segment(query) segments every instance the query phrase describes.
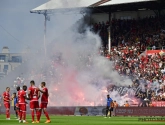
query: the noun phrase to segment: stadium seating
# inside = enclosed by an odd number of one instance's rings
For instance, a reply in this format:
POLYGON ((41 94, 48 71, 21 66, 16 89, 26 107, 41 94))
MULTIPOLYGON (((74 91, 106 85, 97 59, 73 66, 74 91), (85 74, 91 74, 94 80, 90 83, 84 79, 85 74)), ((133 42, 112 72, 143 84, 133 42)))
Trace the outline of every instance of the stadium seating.
POLYGON ((150 101, 165 101, 165 55, 164 51, 165 47, 165 40, 163 36, 165 27, 165 15, 160 17, 148 17, 143 19, 119 20, 112 20, 111 25, 111 37, 112 47, 110 55, 108 55, 107 48, 107 42, 108 38, 107 28, 109 24, 107 21, 106 25, 104 22, 100 23, 94 25, 94 32, 99 32, 103 42, 104 54, 102 55, 108 56, 110 60, 114 62, 114 69, 118 71, 121 76, 129 76, 133 81, 132 87, 135 87, 136 84, 141 84, 145 87, 144 91, 139 93, 139 95, 136 95, 140 102, 139 106, 149 106, 149 103, 142 103, 147 101, 143 99, 147 99, 150 101))
MULTIPOLYGON (((160 16, 162 17, 149 17, 142 19, 138 18, 140 19, 134 20, 136 19, 124 20, 120 20, 112 19, 111 26, 111 45, 114 46, 130 46, 134 45, 139 46, 140 50, 143 51, 147 48, 150 49, 158 49, 156 50, 162 49, 162 46, 165 46, 165 40, 160 40, 161 35, 160 34, 161 31, 164 32, 165 26, 165 16, 160 16)), ((101 23, 95 23, 93 26, 93 31, 95 32, 99 32, 99 34, 102 39, 104 47, 107 47, 108 41, 108 33, 107 29, 109 26, 109 22, 104 23, 104 21, 101 23)))
MULTIPOLYGON (((109 26, 109 22, 104 22, 95 23, 93 27, 94 32, 99 34, 103 42, 103 46, 104 50, 102 55, 107 56, 111 59, 109 60, 114 62, 114 69, 118 71, 118 72, 122 77, 129 76, 133 81, 132 87, 134 87, 138 84, 144 85, 145 89, 144 91, 135 96, 140 100, 141 100, 139 106, 147 106, 147 103, 143 103, 146 98, 151 101, 165 101, 165 55, 163 51, 165 44, 165 39, 161 37, 164 33, 165 25, 165 16, 160 17, 149 17, 142 19, 121 20, 117 20, 113 19, 111 23, 111 35, 112 47, 110 55, 107 50, 108 38, 108 33, 107 29, 109 26), (147 54, 148 50, 159 50, 157 51, 153 51, 157 53, 153 53, 151 55, 147 54)), ((54 76, 55 78, 55 65, 58 65, 58 60, 55 59, 58 57, 55 57, 47 63, 50 64, 45 69, 39 70, 42 72, 38 72, 37 68, 26 72, 27 76, 20 77, 21 74, 17 75, 10 74, 13 79, 14 87, 21 84, 27 84, 31 79, 35 79, 36 83, 40 83, 41 81, 46 80, 49 84, 54 76), (48 70, 49 68, 49 72, 47 72, 48 70), (12 77, 15 76, 15 78, 12 77)), ((25 64, 21 67, 19 67, 18 72, 23 72, 25 64)), ((10 81, 7 82, 10 83, 10 81)), ((41 68, 43 67, 38 67, 41 68)), ((149 107, 149 102, 148 105, 149 107)))

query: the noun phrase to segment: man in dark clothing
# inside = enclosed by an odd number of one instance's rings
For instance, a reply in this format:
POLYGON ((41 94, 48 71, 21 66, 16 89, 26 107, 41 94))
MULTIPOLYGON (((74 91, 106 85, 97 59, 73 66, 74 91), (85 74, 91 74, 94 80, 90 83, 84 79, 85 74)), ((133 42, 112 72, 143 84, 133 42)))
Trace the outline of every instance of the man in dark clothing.
POLYGON ((17 107, 16 106, 18 102, 18 97, 17 99, 16 93, 13 93, 14 105, 14 109, 16 116, 16 118, 18 118, 17 107))
MULTIPOLYGON (((107 117, 109 110, 110 112, 111 104, 113 101, 110 97, 111 96, 107 95, 107 99, 106 112, 106 117, 104 118, 108 118, 107 117)), ((110 117, 109 116, 109 118, 110 118, 110 117)))

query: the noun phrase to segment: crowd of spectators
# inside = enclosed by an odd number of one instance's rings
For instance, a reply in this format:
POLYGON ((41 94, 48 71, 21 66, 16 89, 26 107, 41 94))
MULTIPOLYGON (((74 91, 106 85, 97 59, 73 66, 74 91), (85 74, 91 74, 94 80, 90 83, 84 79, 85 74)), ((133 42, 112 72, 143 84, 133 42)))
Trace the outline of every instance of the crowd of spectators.
MULTIPOLYGON (((150 16, 152 17, 140 18, 135 20, 135 19, 122 20, 118 19, 112 19, 111 23, 111 46, 119 46, 124 47, 128 46, 130 47, 134 46, 137 48, 139 48, 139 51, 142 52, 147 49, 156 49, 160 50, 161 49, 165 49, 165 40, 163 40, 161 39, 162 35, 161 36, 160 32, 165 32, 164 28, 165 30, 165 14, 164 16, 156 17, 150 16)), ((100 36, 102 40, 103 46, 105 49, 103 50, 106 50, 108 45, 108 31, 109 23, 107 20, 106 24, 103 20, 103 22, 95 23, 92 28, 95 33, 99 33, 100 36)), ((106 51, 105 54, 107 54, 106 51)))
POLYGON ((37 64, 39 63, 32 64, 34 65, 32 69, 31 69, 25 73, 21 73, 19 76, 14 79, 12 88, 16 88, 17 86, 21 86, 21 88, 24 84, 25 85, 29 86, 29 82, 32 80, 35 80, 36 86, 39 86, 41 82, 45 81, 50 84, 53 82, 55 83, 57 82, 58 84, 58 81, 56 81, 56 78, 58 74, 56 71, 55 65, 58 64, 54 62, 58 62, 57 60, 52 57, 52 60, 47 60, 46 62, 39 65, 37 64))
POLYGON ((18 86, 22 87, 24 85, 29 85, 29 82, 34 79, 37 84, 37 85, 43 81, 45 81, 45 76, 44 72, 41 71, 43 70, 31 69, 33 70, 29 72, 25 75, 27 76, 23 76, 23 73, 14 80, 13 88, 16 88, 18 86))
POLYGON ((14 81, 14 87, 18 85, 24 84, 25 78, 24 79, 23 74, 21 74, 21 75, 17 77, 14 81))
POLYGON ((159 54, 159 53, 152 55, 142 55, 140 58, 137 54, 136 50, 133 50, 127 53, 122 52, 121 50, 116 48, 111 53, 110 58, 114 63, 114 69, 118 71, 118 73, 122 76, 129 76, 132 80, 133 82, 132 87, 137 87, 141 85, 144 89, 144 91, 139 93, 137 96, 140 100, 143 99, 147 98, 147 99, 155 101, 161 101, 161 100, 165 101, 165 56, 163 52, 159 54))
POLYGON ((112 47, 111 52, 112 53, 108 54, 107 47, 107 29, 109 25, 108 21, 105 25, 103 21, 103 24, 99 23, 94 25, 94 31, 99 32, 104 44, 104 51, 103 55, 109 57, 114 63, 114 69, 117 70, 120 75, 124 77, 126 76, 131 78, 133 82, 132 87, 138 87, 140 86, 144 89, 135 95, 139 101, 139 106, 151 106, 153 101, 165 101, 165 54, 162 50, 158 53, 155 53, 151 55, 146 54, 144 51, 149 50, 161 50, 165 49, 165 39, 164 35, 165 31, 162 29, 165 29, 165 16, 160 17, 148 17, 143 19, 119 20, 112 20, 111 25, 111 33, 112 47))
MULTIPOLYGON (((149 106, 151 101, 165 101, 165 55, 163 52, 159 53, 156 53, 152 55, 147 55, 145 54, 141 55, 146 49, 157 50, 164 49, 165 43, 165 39, 163 38, 165 26, 165 15, 160 17, 149 17, 141 19, 140 18, 136 20, 135 19, 125 20, 117 20, 113 19, 111 23, 111 38, 112 44, 111 53, 108 53, 107 49, 108 39, 108 32, 109 22, 96 23, 93 27, 93 31, 97 33, 98 32, 103 42, 103 46, 104 50, 102 54, 105 56, 109 56, 110 60, 114 62, 114 70, 117 70, 119 74, 123 77, 127 76, 131 78, 133 82, 131 87, 135 87, 142 86, 143 90, 139 92, 139 93, 135 95, 139 101, 139 106, 149 106)), ((28 84, 25 82, 33 79, 37 80, 36 83, 40 83, 42 81, 46 81, 51 84, 53 82, 57 82, 59 81, 54 81, 56 76, 62 74, 58 74, 55 69, 56 65, 63 64, 58 62, 60 61, 59 57, 53 57, 53 60, 49 60, 48 63, 49 63, 48 68, 44 66, 45 70, 41 65, 27 74, 30 74, 25 78, 22 76, 17 77, 14 82, 15 85, 24 84, 28 84)))

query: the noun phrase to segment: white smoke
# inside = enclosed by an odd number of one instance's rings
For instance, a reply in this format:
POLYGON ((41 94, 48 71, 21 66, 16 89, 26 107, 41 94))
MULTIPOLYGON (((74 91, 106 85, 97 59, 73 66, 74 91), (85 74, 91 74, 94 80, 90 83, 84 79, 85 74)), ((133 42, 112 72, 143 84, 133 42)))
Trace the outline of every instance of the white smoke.
MULTIPOLYGON (((72 25, 73 22, 75 22, 75 18, 68 18, 62 13, 54 16, 57 19, 62 21, 58 24, 56 20, 53 20, 57 28, 51 29, 51 35, 54 34, 55 40, 47 46, 47 58, 43 57, 44 53, 40 53, 35 56, 35 62, 30 63, 30 69, 35 69, 39 73, 43 72, 43 69, 46 76, 45 81, 49 89, 50 95, 50 105, 61 106, 88 105, 86 106, 93 105, 101 105, 99 104, 105 105, 106 103, 105 98, 108 93, 106 87, 111 84, 115 84, 117 86, 127 86, 132 84, 131 80, 127 79, 121 80, 121 76, 117 72, 112 70, 113 69, 113 65, 109 60, 104 57, 100 56, 99 51, 101 44, 101 40, 99 36, 90 31, 89 27, 86 27, 85 22, 78 21, 76 25, 72 25), (79 26, 84 22, 84 27, 82 27, 86 31, 80 34, 78 31, 81 27, 79 26), (57 38, 57 32, 61 29, 65 29, 65 32, 61 33, 57 38), (67 27, 67 29, 64 28, 67 27)), ((73 2, 73 1, 61 0, 61 2, 57 4, 60 8, 70 6, 73 2)), ((116 93, 111 95, 112 99, 120 102, 125 100, 116 93)), ((74 0, 74 5, 77 6, 82 4, 82 1, 75 2, 74 0)), ((82 18, 84 17, 81 14, 78 15, 82 18)))

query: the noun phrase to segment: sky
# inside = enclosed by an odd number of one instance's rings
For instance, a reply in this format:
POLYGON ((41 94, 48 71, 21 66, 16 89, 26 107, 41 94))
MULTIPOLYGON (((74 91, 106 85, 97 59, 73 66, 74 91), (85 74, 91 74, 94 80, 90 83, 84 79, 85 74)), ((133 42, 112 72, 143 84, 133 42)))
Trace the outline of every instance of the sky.
MULTIPOLYGON (((1 49, 5 46, 9 47, 10 52, 14 53, 18 53, 23 52, 26 48, 30 48, 33 52, 33 50, 37 50, 41 48, 43 48, 44 30, 44 17, 43 15, 30 13, 30 9, 31 10, 49 1, 47 0, 0 0, 0 51, 1 53, 1 49)), ((47 41, 49 42, 55 38, 58 34, 64 31, 63 27, 65 26, 65 22, 59 19, 63 19, 62 15, 58 15, 55 15, 51 16, 51 21, 47 22, 47 41), (64 25, 61 28, 60 25, 64 25), (58 26, 55 24, 59 24, 58 26)), ((73 15, 66 15, 62 14, 66 17, 66 20, 70 18, 75 18, 75 20, 78 20, 81 16, 78 15, 73 13, 73 15)))
MULTIPOLYGON (((31 12, 29 11, 47 2, 49 0, 0 0, 0 51, 4 46, 8 46, 10 50, 10 52, 15 53, 21 52, 26 48, 28 47, 33 50, 36 50, 43 46, 44 26, 44 16, 42 15, 29 13, 31 12)), ((56 22, 58 24, 60 23, 60 19, 56 18, 59 16, 55 15, 52 17, 50 22, 48 22, 47 41, 49 41, 53 40, 56 35, 61 32, 56 32, 60 30, 62 31, 60 28, 60 26, 55 26, 56 22)), ((74 14, 75 21, 81 17, 78 15, 74 14)), ((69 14, 67 18, 73 18, 69 14)), ((65 26, 65 23, 61 24, 65 26)), ((133 1, 131 0, 125 0, 128 1, 133 1)), ((121 1, 120 0, 116 0, 117 3, 117 1, 121 1)), ((114 1, 115 1, 115 0, 111 0, 114 1)))
POLYGON ((0 0, 0 52, 3 47, 4 46, 8 46, 10 50, 10 52, 16 53, 18 52, 22 52, 22 49, 24 49, 28 47, 35 49, 37 49, 37 47, 35 48, 34 44, 31 43, 37 43, 38 45, 40 40, 40 43, 43 39, 43 32, 44 16, 36 14, 31 14, 30 11, 32 9, 39 5, 43 4, 44 3, 48 1, 46 0, 0 0))

